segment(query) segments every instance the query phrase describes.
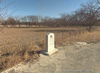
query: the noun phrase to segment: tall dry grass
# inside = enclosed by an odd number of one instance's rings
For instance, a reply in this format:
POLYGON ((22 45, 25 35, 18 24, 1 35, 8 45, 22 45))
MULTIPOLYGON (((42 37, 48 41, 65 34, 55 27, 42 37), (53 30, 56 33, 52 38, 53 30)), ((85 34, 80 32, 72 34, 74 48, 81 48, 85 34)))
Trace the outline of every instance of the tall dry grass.
POLYGON ((43 49, 38 46, 39 45, 34 44, 34 46, 32 45, 27 45, 23 44, 25 45, 21 45, 19 46, 18 44, 18 47, 14 47, 8 48, 10 47, 6 47, 0 50, 2 51, 2 52, 0 56, 0 71, 6 70, 6 69, 16 65, 21 62, 27 62, 31 60, 31 61, 35 61, 33 60, 39 57, 39 54, 43 49))
POLYGON ((95 43, 100 41, 100 31, 99 27, 98 30, 96 29, 91 32, 91 33, 87 31, 83 28, 6 28, 2 33, 0 33, 1 37, 0 35, 0 72, 18 64, 21 62, 27 62, 31 60, 34 61, 34 59, 38 58, 39 57, 39 53, 43 50, 46 49, 46 34, 51 32, 55 34, 55 45, 56 43, 55 47, 64 46, 68 44, 74 43, 77 42, 89 42, 87 43, 95 42, 95 43))

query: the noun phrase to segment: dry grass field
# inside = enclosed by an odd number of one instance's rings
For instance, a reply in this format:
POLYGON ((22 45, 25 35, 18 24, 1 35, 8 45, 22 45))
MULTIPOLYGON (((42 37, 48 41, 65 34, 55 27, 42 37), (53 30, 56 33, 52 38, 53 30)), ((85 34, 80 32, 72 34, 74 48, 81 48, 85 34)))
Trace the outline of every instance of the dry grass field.
POLYGON ((61 27, 59 28, 6 28, 1 32, 0 33, 0 72, 9 68, 16 65, 17 64, 24 61, 27 62, 30 60, 35 61, 33 60, 39 57, 38 53, 39 54, 42 50, 46 49, 46 39, 45 41, 46 37, 46 34, 51 32, 55 34, 55 45, 56 43, 55 47, 63 46, 77 42, 84 42, 91 43, 95 42, 95 43, 100 41, 100 29, 98 28, 93 30, 91 33, 85 30, 85 28, 74 28, 76 27, 70 28, 71 27, 67 28, 68 27, 61 28, 61 27))

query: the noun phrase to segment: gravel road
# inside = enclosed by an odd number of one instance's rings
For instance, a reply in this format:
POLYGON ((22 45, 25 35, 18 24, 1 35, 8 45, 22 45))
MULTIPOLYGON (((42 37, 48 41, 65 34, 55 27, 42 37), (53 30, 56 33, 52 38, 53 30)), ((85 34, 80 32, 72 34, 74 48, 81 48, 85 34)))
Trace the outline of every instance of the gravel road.
POLYGON ((100 73, 100 43, 96 43, 98 44, 90 44, 84 45, 76 44, 70 45, 63 47, 58 48, 59 51, 56 53, 50 56, 45 55, 41 54, 40 53, 40 58, 33 62, 26 63, 20 64, 10 69, 3 72, 1 73, 100 73))

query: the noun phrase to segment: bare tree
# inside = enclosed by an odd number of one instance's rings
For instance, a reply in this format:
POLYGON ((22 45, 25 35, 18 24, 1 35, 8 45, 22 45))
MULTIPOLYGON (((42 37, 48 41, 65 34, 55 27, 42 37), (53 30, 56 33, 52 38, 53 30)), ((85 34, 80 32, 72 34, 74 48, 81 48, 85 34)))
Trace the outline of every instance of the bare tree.
POLYGON ((15 21, 14 17, 8 17, 8 18, 7 22, 6 20, 7 24, 11 25, 11 27, 15 27, 16 23, 16 19, 15 21))
POLYGON ((25 23, 26 26, 29 27, 28 21, 29 23, 29 21, 27 16, 25 16, 21 18, 21 20, 24 24, 25 23))
POLYGON ((79 15, 81 15, 81 20, 86 22, 89 27, 89 31, 91 31, 92 26, 93 26, 99 21, 100 21, 99 17, 100 19, 100 8, 99 3, 96 2, 98 1, 89 1, 88 3, 84 4, 81 5, 81 9, 80 10, 79 15))
MULTIPOLYGON (((7 23, 5 19, 9 16, 14 13, 14 11, 10 14, 8 15, 7 7, 8 8, 12 3, 13 5, 13 1, 11 4, 10 2, 7 6, 6 4, 5 6, 0 8, 0 24, 4 25, 0 28, 2 28, 0 31, 1 32, 6 26, 9 27, 6 25, 7 23)), ((2 0, 0 0, 0 4, 3 3, 2 0)))
POLYGON ((14 19, 16 21, 16 25, 19 25, 19 29, 21 26, 21 17, 19 16, 15 16, 14 19))
POLYGON ((31 26, 34 25, 35 25, 35 28, 37 23, 38 23, 38 16, 30 15, 31 16, 27 16, 27 17, 29 21, 31 26))

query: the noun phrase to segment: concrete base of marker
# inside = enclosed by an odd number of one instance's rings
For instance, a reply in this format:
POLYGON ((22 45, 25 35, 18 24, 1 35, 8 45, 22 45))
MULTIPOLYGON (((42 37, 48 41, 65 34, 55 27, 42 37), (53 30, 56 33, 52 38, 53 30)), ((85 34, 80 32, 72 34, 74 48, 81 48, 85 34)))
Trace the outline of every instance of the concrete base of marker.
POLYGON ((42 52, 42 54, 49 55, 51 55, 59 51, 58 50, 58 49, 55 48, 55 49, 49 52, 45 51, 42 52))

